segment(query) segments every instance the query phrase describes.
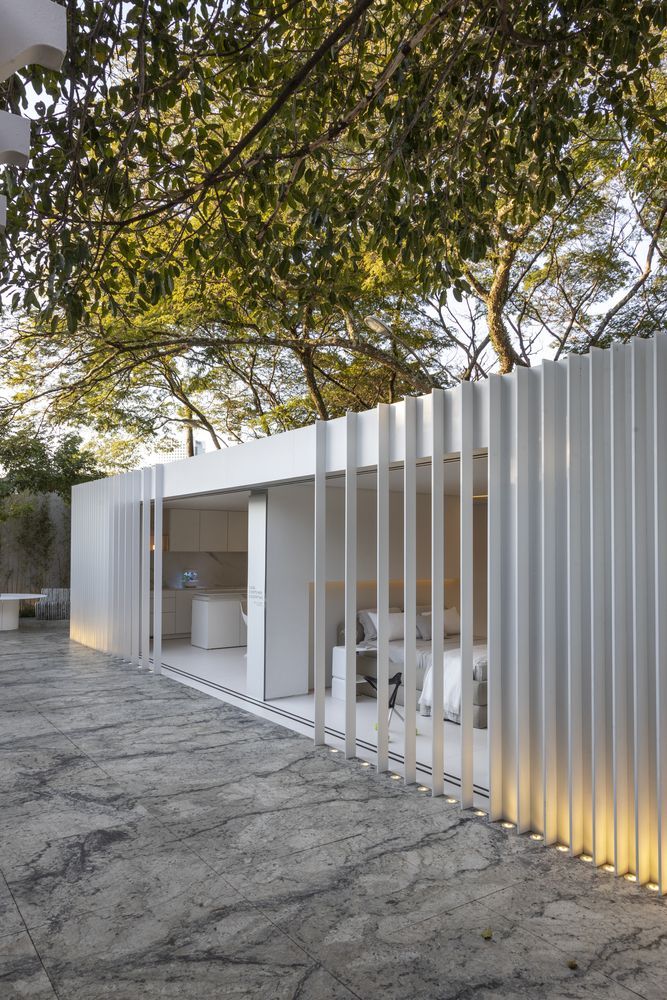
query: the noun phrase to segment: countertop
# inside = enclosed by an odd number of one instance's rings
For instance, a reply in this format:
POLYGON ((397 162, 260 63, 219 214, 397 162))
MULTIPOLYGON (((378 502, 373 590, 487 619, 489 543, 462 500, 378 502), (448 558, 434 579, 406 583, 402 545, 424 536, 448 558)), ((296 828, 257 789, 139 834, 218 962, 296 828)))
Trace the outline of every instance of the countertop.
POLYGON ((241 586, 235 587, 214 587, 208 588, 204 587, 190 588, 180 587, 182 588, 162 587, 163 592, 168 593, 176 593, 205 594, 223 594, 227 593, 234 594, 241 593, 245 594, 248 588, 241 586))
POLYGON ((229 590, 221 591, 208 591, 204 590, 196 591, 194 595, 194 599, 205 601, 227 600, 239 602, 239 600, 245 598, 246 594, 245 590, 238 589, 233 591, 229 590))

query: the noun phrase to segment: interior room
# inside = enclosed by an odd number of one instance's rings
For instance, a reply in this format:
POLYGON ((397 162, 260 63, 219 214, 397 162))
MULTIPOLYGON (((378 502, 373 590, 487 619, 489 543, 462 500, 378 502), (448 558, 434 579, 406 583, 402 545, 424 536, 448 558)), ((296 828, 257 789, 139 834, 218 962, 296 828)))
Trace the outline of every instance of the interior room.
MULTIPOLYGON (((312 731, 314 712, 314 571, 314 487, 312 480, 269 487, 260 491, 165 500, 163 548, 163 658, 165 669, 186 682, 219 695, 263 707, 302 731, 312 731)), ((377 745, 377 632, 373 628, 376 611, 376 474, 374 470, 357 474, 357 682, 356 721, 358 754, 372 762, 377 745)), ((453 456, 444 462, 445 672, 445 780, 454 792, 460 776, 460 546, 459 459, 453 456)), ((345 476, 327 478, 326 693, 325 720, 328 737, 335 743, 344 739, 345 476)), ((473 462, 473 776, 476 795, 485 795, 488 784, 486 650, 487 596, 487 454, 477 454, 473 462)), ((427 461, 416 468, 416 635, 417 683, 415 719, 418 774, 430 775, 432 722, 430 617, 431 613, 431 464, 427 461)), ((389 476, 390 679, 401 675, 404 656, 403 469, 398 465, 389 476)), ((401 770, 405 716, 403 678, 389 687, 397 693, 389 727, 389 754, 392 765, 401 770)))
MULTIPOLYGON (((288 713, 312 721, 314 717, 313 676, 313 484, 305 483, 274 487, 268 491, 265 700, 288 713)), ((357 685, 356 720, 358 753, 372 761, 376 747, 377 703, 375 691, 377 631, 373 628, 376 603, 376 472, 359 472, 357 480, 357 685)), ((445 461, 444 548, 445 582, 445 698, 445 776, 452 791, 460 777, 460 638, 459 459, 455 457, 445 461)), ((327 478, 326 697, 325 719, 328 736, 343 741, 345 729, 344 677, 345 673, 344 628, 345 477, 341 476, 327 478)), ((484 794, 488 784, 486 651, 487 599, 487 459, 485 453, 476 456, 473 463, 473 701, 474 783, 476 794, 484 794)), ((415 636, 417 663, 417 707, 414 721, 417 746, 417 771, 426 777, 431 771, 430 633, 429 628, 431 589, 431 465, 429 461, 417 467, 416 528, 416 621, 424 630, 415 636)), ((390 678, 401 673, 404 648, 402 613, 404 609, 403 556, 403 469, 399 466, 390 471, 389 527, 390 623, 390 678)), ((389 757, 400 770, 403 749, 404 687, 390 684, 390 694, 396 686, 396 703, 390 725, 389 757)))
MULTIPOLYGON (((162 649, 165 666, 189 675, 214 677, 242 693, 245 689, 247 630, 246 620, 248 564, 248 492, 208 494, 164 500, 163 509, 162 562, 162 649)), ((151 636, 155 630, 151 613, 151 636)))

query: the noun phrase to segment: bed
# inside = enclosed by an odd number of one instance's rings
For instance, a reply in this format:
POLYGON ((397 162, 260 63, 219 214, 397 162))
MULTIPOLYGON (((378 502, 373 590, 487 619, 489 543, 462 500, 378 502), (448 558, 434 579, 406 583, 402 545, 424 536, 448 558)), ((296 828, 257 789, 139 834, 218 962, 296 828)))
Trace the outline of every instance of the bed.
MULTIPOLYGON (((443 717, 449 721, 460 723, 461 681, 460 656, 460 637, 456 635, 444 638, 444 684, 443 717)), ((473 646, 473 726, 482 729, 487 727, 487 654, 486 639, 477 639, 473 646)), ((430 640, 415 639, 417 705, 422 716, 430 716, 433 710, 432 693, 432 648, 430 640)), ((356 645, 357 663, 357 675, 377 677, 377 641, 365 639, 356 645)), ((343 699, 345 676, 345 646, 336 646, 333 651, 332 662, 332 696, 343 699)), ((393 640, 388 643, 390 665, 402 670, 405 660, 405 648, 403 640, 393 640)), ((375 693, 371 686, 359 683, 356 693, 374 697, 375 693)), ((404 704, 402 686, 397 698, 398 704, 404 704)))
MULTIPOLYGON (((445 639, 444 661, 443 708, 443 717, 450 721, 460 723, 461 699, 461 653, 458 636, 454 639, 445 639)), ((472 688, 473 702, 473 727, 478 728, 487 728, 487 688, 488 654, 485 640, 477 640, 473 645, 472 656, 473 664, 472 668, 473 678, 472 688)), ((432 656, 429 656, 429 661, 418 700, 418 707, 422 715, 430 715, 433 711, 433 681, 432 656)))

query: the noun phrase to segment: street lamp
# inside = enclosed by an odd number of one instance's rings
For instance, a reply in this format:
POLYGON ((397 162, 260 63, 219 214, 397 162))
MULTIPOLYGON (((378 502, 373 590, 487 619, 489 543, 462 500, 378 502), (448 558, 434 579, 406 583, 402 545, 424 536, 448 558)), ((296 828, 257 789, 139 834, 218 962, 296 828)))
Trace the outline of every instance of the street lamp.
POLYGON ((379 335, 388 337, 392 337, 392 332, 389 326, 376 316, 372 315, 364 317, 363 322, 371 331, 379 335))

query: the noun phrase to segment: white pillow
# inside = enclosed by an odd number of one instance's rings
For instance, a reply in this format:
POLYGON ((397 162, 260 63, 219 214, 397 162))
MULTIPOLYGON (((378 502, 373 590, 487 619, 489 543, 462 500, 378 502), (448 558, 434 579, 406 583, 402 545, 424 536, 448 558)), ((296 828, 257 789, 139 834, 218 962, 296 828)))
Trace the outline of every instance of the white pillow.
POLYGON ((445 635, 452 635, 460 633, 460 617, 457 609, 455 606, 445 609, 444 616, 445 635))
MULTIPOLYGON (((404 639, 404 615, 401 611, 397 613, 390 613, 388 616, 388 641, 404 639)), ((376 612, 368 612, 371 619, 375 630, 375 636, 377 639, 377 628, 378 616, 376 612)))
POLYGON ((364 633, 363 637, 365 641, 370 641, 376 638, 377 636, 376 628, 372 620, 372 612, 375 612, 375 609, 365 609, 357 612, 357 618, 361 625, 364 633))
MULTIPOLYGON (((364 641, 374 641, 377 637, 377 608, 361 610, 357 612, 357 618, 363 628, 364 634, 364 641)), ((393 607, 388 610, 391 612, 399 612, 400 608, 393 607)))
MULTIPOLYGON (((460 634, 460 617, 457 609, 454 605, 453 607, 444 609, 444 636, 450 635, 460 634)), ((423 611, 420 617, 427 619, 432 619, 432 611, 423 611)))
POLYGON ((430 613, 426 614, 418 614, 416 618, 416 622, 417 638, 426 641, 431 640, 432 634, 431 617, 430 613))

